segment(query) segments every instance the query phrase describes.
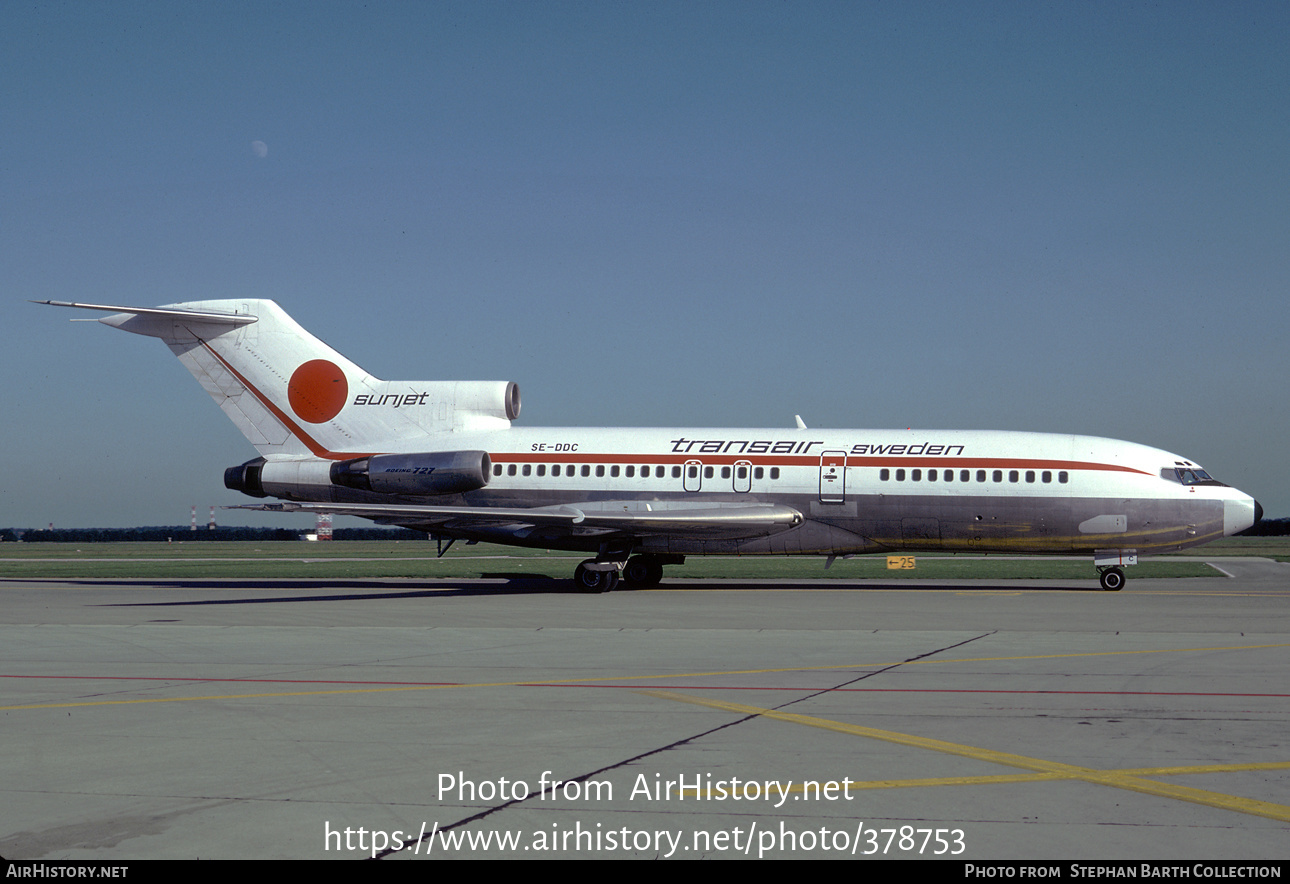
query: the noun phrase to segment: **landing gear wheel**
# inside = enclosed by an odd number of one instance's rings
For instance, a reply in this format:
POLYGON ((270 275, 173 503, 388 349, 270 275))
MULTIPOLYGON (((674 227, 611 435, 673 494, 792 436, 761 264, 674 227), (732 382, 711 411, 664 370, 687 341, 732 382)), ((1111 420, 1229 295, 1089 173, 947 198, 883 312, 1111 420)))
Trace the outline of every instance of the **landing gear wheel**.
POLYGON ((1112 592, 1121 590, 1126 580, 1123 570, 1117 567, 1111 567, 1100 572, 1100 583, 1103 590, 1112 592))
POLYGON ((594 560, 588 560, 583 562, 576 568, 574 577, 575 583, 580 591, 588 593, 603 593, 611 591, 616 587, 619 581, 619 574, 616 568, 611 568, 603 570, 589 568, 588 565, 596 564, 594 560))
POLYGON ((643 587, 656 586, 661 581, 663 574, 663 566, 655 557, 647 555, 638 555, 630 558, 623 570, 622 576, 625 582, 631 587, 643 587))

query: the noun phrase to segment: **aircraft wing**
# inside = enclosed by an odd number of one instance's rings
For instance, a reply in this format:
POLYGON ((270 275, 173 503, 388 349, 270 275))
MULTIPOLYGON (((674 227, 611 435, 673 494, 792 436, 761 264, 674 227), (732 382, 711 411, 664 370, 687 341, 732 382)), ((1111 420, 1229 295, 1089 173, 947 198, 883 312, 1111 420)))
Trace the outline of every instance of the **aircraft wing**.
POLYGON ((327 513, 360 517, 431 532, 437 528, 447 531, 533 527, 566 528, 575 533, 617 533, 641 536, 671 535, 711 539, 737 539, 766 536, 791 529, 803 523, 803 515, 793 508, 775 504, 686 503, 673 507, 662 501, 600 501, 535 508, 461 507, 386 504, 268 503, 228 508, 262 511, 327 513))

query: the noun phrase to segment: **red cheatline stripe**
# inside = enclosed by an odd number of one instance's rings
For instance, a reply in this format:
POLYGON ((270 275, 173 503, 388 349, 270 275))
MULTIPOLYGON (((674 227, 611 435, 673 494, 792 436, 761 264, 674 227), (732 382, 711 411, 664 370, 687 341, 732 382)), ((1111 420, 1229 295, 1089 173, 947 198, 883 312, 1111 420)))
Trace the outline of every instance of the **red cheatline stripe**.
MULTIPOLYGON (((1264 697, 1269 698, 1286 698, 1290 694, 1278 693, 1171 691, 1025 690, 1001 689, 887 688, 834 688, 828 690, 842 692, 983 694, 1124 696, 1264 697)), ((10 675, 0 674, 0 678, 25 679, 103 680, 126 681, 162 681, 176 683, 220 683, 366 685, 425 687, 471 686, 471 683, 451 682, 275 679, 112 676, 88 675, 10 675)), ((612 689, 673 688, 682 687, 687 690, 753 691, 821 691, 819 685, 803 686, 749 686, 677 684, 612 684, 569 682, 519 682, 513 686, 557 688, 607 688, 612 689)))

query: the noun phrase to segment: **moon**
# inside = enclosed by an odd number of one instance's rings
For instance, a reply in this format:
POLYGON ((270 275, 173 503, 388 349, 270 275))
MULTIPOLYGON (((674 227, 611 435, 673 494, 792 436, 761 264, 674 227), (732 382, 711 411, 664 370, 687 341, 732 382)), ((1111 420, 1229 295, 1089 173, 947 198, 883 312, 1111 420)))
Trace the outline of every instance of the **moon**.
POLYGON ((262 158, 267 157, 268 151, 268 147, 266 143, 260 140, 256 140, 251 143, 252 150, 257 157, 262 158))

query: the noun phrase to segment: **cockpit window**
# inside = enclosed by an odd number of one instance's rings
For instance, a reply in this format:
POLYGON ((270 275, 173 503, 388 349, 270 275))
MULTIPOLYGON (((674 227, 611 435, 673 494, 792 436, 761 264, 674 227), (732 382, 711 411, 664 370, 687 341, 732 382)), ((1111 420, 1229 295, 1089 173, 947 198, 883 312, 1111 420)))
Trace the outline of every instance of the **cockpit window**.
POLYGON ((1223 483, 1213 479, 1205 470, 1194 467, 1163 468, 1161 474, 1162 478, 1179 483, 1186 486, 1199 485, 1219 486, 1226 487, 1223 483))

